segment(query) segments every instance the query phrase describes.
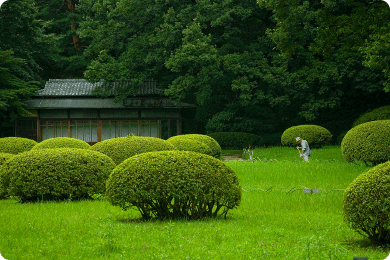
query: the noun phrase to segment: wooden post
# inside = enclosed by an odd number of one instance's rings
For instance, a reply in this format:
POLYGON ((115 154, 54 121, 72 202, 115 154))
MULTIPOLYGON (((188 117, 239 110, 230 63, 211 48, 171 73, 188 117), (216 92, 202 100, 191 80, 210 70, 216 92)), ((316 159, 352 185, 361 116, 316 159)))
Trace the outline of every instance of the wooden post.
POLYGON ((97 122, 97 142, 100 142, 101 140, 101 134, 102 126, 102 122, 103 121, 99 120, 97 122))
POLYGON ((71 124, 69 119, 68 122, 68 137, 71 138, 71 124))
POLYGON ((138 120, 138 136, 141 136, 141 120, 138 120))
POLYGON ((182 125, 182 120, 181 119, 177 119, 177 135, 181 135, 182 133, 182 126, 181 123, 182 125))
POLYGON ((37 118, 37 142, 41 142, 42 140, 42 135, 41 126, 39 118, 37 118))

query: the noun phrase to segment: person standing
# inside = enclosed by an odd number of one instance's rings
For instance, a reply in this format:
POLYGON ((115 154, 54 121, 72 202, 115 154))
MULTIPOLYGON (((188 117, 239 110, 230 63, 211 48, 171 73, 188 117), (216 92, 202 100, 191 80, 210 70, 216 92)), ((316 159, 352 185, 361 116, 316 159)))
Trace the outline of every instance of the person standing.
POLYGON ((302 147, 297 147, 297 149, 301 149, 302 151, 300 155, 300 157, 304 157, 302 158, 307 162, 309 162, 309 158, 311 154, 311 151, 309 145, 307 141, 302 139, 299 137, 297 137, 296 140, 301 146, 302 147))

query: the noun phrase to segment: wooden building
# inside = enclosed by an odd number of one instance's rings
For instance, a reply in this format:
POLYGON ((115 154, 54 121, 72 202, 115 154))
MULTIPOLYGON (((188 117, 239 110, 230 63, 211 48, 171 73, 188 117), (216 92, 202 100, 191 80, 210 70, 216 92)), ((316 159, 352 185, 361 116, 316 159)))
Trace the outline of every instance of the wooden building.
POLYGON ((94 88, 102 86, 103 82, 91 83, 82 79, 51 79, 46 84, 44 89, 37 91, 35 95, 25 102, 32 115, 27 118, 19 118, 15 123, 15 136, 30 138, 39 142, 43 140, 55 137, 70 137, 82 140, 91 144, 108 139, 118 137, 124 137, 129 135, 158 137, 166 139, 172 136, 181 134, 182 124, 181 110, 196 107, 182 102, 177 106, 173 101, 164 96, 164 92, 156 87, 156 82, 152 80, 145 81, 135 94, 117 103, 113 102, 117 89, 127 87, 130 81, 120 81, 114 82, 106 98, 99 97, 93 94, 94 88))

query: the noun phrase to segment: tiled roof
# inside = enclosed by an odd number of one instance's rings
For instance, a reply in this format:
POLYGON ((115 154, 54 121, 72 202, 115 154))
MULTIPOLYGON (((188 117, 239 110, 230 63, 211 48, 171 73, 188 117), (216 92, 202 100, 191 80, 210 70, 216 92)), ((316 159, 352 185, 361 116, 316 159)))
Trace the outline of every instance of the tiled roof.
MULTIPOLYGON (((45 88, 36 92, 35 96, 94 96, 92 93, 95 88, 103 85, 103 80, 96 83, 91 83, 84 79, 51 79, 46 82, 45 88)), ((139 88, 135 95, 164 95, 164 90, 158 89, 157 90, 155 81, 151 80, 145 80, 143 85, 139 88)), ((116 81, 112 83, 113 85, 109 92, 110 96, 114 96, 116 92, 116 89, 122 88, 130 85, 132 81, 128 80, 124 80, 122 81, 116 81)))

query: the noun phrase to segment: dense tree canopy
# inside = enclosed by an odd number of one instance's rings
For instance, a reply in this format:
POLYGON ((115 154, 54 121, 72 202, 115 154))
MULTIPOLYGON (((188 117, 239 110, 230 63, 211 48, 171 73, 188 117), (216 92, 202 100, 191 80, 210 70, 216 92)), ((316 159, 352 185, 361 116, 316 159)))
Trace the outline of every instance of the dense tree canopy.
POLYGON ((145 78, 154 78, 172 99, 197 103, 196 113, 189 116, 195 117, 199 132, 228 131, 250 132, 256 134, 281 132, 293 125, 309 122, 323 126, 335 133, 347 130, 358 115, 369 109, 388 104, 390 85, 390 9, 384 1, 374 0, 256 0, 143 0, 53 0, 22 0, 18 3, 9 0, 8 5, 4 4, 0 13, 0 36, 0 49, 13 51, 15 57, 26 60, 15 76, 25 81, 53 78, 75 78, 84 77, 93 82, 103 79, 108 83, 116 79, 132 79, 133 86, 118 93, 117 100, 126 99, 145 78), (356 106, 357 102, 365 105, 356 106))

